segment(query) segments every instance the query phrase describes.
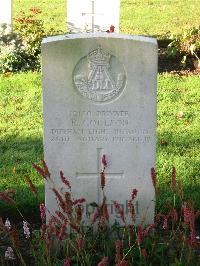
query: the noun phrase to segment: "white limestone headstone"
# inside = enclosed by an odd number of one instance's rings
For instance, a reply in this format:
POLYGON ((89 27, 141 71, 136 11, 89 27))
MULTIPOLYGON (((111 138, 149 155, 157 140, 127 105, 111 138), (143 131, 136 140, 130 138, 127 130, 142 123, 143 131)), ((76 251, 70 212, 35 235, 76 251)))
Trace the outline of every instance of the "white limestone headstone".
MULTIPOLYGON (((56 185, 61 190, 66 191, 59 177, 60 169, 70 179, 72 186, 72 191, 75 196, 86 198, 88 204, 92 202, 100 203, 102 199, 102 192, 100 186, 100 173, 103 167, 101 160, 104 154, 107 159, 105 192, 110 210, 113 214, 111 220, 115 219, 113 201, 118 201, 127 213, 127 201, 130 197, 133 188, 138 189, 138 196, 136 204, 137 216, 137 224, 145 219, 145 223, 152 223, 154 218, 154 189, 151 182, 150 169, 155 165, 156 141, 156 109, 157 43, 155 39, 143 37, 103 33, 89 34, 76 34, 46 38, 42 44, 43 99, 44 139, 44 156, 56 185)), ((55 197, 47 184, 46 186, 46 207, 52 214, 58 208, 55 197)), ((86 208, 87 215, 92 211, 86 208)))
POLYGON ((98 32, 105 31, 109 30, 112 24, 115 28, 115 32, 118 33, 119 31, 119 27, 120 5, 120 0, 67 0, 67 30, 70 32, 98 32))
POLYGON ((3 24, 4 23, 8 25, 12 25, 12 0, 0 0, 0 24, 3 24))

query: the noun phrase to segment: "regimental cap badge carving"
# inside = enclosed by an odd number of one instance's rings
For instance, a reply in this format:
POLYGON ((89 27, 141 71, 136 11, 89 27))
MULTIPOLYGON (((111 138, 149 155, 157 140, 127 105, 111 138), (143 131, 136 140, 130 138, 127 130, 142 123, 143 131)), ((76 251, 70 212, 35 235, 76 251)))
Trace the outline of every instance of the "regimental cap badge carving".
POLYGON ((111 55, 110 54, 103 51, 100 45, 97 49, 89 53, 87 57, 88 58, 88 62, 97 66, 97 65, 108 66, 109 66, 109 63, 111 55))
POLYGON ((74 83, 76 88, 83 97, 97 103, 104 103, 110 101, 114 99, 121 94, 125 86, 126 80, 126 76, 124 67, 122 63, 114 56, 107 52, 103 50, 101 46, 98 46, 98 48, 92 51, 86 56, 81 59, 77 64, 74 70, 73 77, 74 83))

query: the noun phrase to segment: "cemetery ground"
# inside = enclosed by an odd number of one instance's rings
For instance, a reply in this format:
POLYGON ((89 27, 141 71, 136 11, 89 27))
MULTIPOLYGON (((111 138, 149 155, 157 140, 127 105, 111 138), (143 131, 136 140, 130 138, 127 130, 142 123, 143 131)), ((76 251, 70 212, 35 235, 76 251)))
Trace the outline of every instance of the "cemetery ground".
MULTIPOLYGON (((28 72, 24 73, 7 73, 0 75, 0 111, 1 115, 0 128, 1 136, 0 149, 1 153, 0 160, 0 191, 13 188, 16 192, 17 210, 14 206, 1 202, 0 209, 1 216, 10 218, 11 222, 21 222, 21 217, 19 217, 18 210, 22 212, 26 220, 32 224, 40 223, 39 204, 44 201, 44 182, 32 166, 32 163, 38 163, 43 156, 42 130, 41 74, 37 72, 28 72), (25 180, 25 176, 29 176, 38 189, 37 197, 31 192, 25 180)), ((200 115, 200 94, 199 90, 200 78, 197 72, 188 70, 179 71, 164 57, 160 65, 160 72, 158 76, 158 95, 157 102, 158 106, 157 119, 157 155, 156 168, 160 190, 156 200, 156 211, 165 214, 169 203, 173 205, 173 192, 171 188, 172 167, 176 166, 177 180, 182 180, 184 201, 193 201, 195 209, 200 209, 200 183, 199 179, 200 161, 199 149, 200 115), (173 73, 164 70, 175 70, 173 73)), ((171 38, 173 34, 179 33, 183 24, 189 28, 198 24, 200 1, 195 1, 188 7, 190 0, 178 1, 173 4, 166 0, 164 6, 162 1, 152 1, 148 5, 139 1, 134 1, 122 0, 121 5, 121 30, 126 33, 156 36, 165 42, 166 38, 171 38)), ((61 31, 65 31, 65 11, 63 7, 66 3, 59 1, 24 1, 16 0, 14 11, 17 15, 23 9, 26 13, 29 8, 36 6, 44 10, 39 16, 44 20, 46 29, 55 28, 61 31)), ((178 209, 180 210, 181 204, 177 199, 178 209)), ((178 70, 183 69, 179 65, 178 70)))

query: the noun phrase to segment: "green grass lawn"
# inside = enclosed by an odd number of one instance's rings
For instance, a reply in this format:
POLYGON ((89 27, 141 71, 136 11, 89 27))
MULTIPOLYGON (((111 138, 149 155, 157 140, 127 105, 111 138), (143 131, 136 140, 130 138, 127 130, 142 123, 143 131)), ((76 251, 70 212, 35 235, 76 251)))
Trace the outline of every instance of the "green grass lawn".
MULTIPOLYGON (((121 25, 121 32, 132 34, 136 34, 156 36, 160 38, 164 38, 173 34, 181 33, 184 28, 189 28, 200 24, 199 18, 200 14, 200 0, 142 0, 121 0, 121 17, 120 21, 121 25)), ((37 7, 41 9, 42 13, 40 16, 44 21, 46 29, 54 28, 56 30, 66 31, 66 0, 45 0, 41 1, 35 0, 15 0, 13 8, 15 19, 21 11, 28 12, 30 8, 37 7)))
MULTIPOLYGON (((0 75, 0 115, 1 119, 0 128, 1 139, 0 144, 0 191, 7 188, 14 188, 17 192, 17 200, 22 211, 32 217, 38 214, 37 210, 39 202, 44 201, 43 183, 32 168, 32 162, 38 162, 43 157, 42 136, 41 75, 37 73, 26 73, 7 76, 0 75), (29 190, 24 180, 24 175, 29 175, 39 188, 40 195, 36 200, 29 190)), ((200 77, 196 76, 183 77, 164 74, 158 76, 158 129, 157 162, 157 169, 159 176, 159 182, 162 188, 166 191, 160 195, 157 207, 161 209, 168 199, 169 195, 167 188, 170 182, 170 174, 172 166, 175 165, 177 170, 177 176, 183 181, 185 197, 194 200, 197 207, 200 208, 200 181, 199 177, 200 163, 199 147, 200 143, 199 135, 200 129, 200 93, 199 89, 200 77), (178 115, 181 110, 183 113, 183 117, 179 119, 178 115)), ((1 203, 0 206, 0 213, 6 215, 15 216, 16 212, 1 203)))
MULTIPOLYGON (((14 188, 17 192, 17 201, 22 209, 26 212, 35 212, 35 209, 39 201, 43 200, 43 195, 41 192, 41 198, 37 201, 33 198, 24 181, 24 176, 28 174, 37 185, 42 189, 43 180, 39 179, 32 169, 31 164, 34 162, 38 162, 39 159, 43 157, 42 152, 42 126, 41 103, 41 80, 39 74, 29 73, 31 74, 16 74, 6 78, 2 76, 0 78, 0 115, 1 119, 0 128, 0 133, 1 137, 0 148, 1 153, 0 160, 0 190, 7 188, 14 188), (33 204, 35 208, 32 210, 33 204)), ((3 213, 7 211, 5 204, 0 206, 3 207, 3 213)), ((13 209, 13 215, 17 214, 13 209)))

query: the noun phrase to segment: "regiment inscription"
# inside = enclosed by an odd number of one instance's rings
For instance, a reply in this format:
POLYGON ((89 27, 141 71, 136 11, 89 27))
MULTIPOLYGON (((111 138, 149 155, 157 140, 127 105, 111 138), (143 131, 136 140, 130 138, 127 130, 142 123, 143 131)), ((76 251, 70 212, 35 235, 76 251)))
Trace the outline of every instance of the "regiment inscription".
POLYGON ((137 129, 130 126, 130 122, 131 118, 128 111, 118 111, 114 110, 102 111, 97 110, 92 112, 91 110, 83 111, 74 110, 68 112, 68 122, 69 128, 50 128, 50 141, 57 142, 80 141, 86 142, 90 141, 96 142, 100 141, 107 142, 134 142, 143 144, 147 143, 151 141, 151 135, 149 129, 137 129))

